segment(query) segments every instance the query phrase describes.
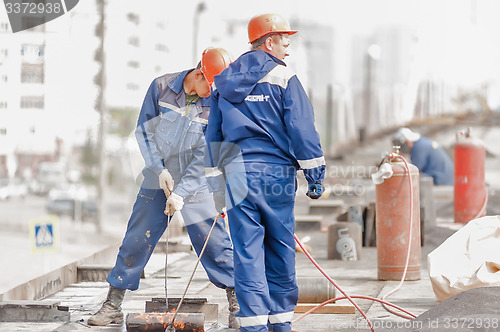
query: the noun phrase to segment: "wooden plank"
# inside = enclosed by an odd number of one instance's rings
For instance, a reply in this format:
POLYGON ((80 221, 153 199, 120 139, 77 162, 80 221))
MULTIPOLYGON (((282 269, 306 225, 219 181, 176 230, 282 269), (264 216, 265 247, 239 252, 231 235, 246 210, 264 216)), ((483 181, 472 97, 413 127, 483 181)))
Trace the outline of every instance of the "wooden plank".
MULTIPOLYGON (((355 314, 355 307, 351 305, 328 304, 312 312, 318 314, 355 314)), ((313 308, 317 306, 317 304, 298 304, 295 308, 295 313, 304 313, 313 308)))

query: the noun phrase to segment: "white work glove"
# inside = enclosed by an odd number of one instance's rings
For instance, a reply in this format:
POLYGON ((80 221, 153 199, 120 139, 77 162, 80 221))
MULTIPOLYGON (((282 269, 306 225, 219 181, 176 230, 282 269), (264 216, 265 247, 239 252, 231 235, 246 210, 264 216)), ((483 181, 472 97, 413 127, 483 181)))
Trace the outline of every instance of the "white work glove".
POLYGON ((176 211, 180 211, 182 208, 184 204, 183 199, 182 197, 174 193, 171 193, 166 202, 166 205, 164 213, 167 215, 173 215, 176 211))
POLYGON ((159 187, 165 191, 172 192, 174 187, 174 181, 171 175, 167 169, 163 169, 159 176, 159 187))

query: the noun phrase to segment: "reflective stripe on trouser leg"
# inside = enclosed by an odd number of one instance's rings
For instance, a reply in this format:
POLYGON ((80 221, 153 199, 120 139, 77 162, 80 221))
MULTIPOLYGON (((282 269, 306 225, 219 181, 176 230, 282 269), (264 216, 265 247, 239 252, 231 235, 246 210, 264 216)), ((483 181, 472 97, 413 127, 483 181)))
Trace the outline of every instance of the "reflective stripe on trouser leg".
MULTIPOLYGON (((265 232, 264 226, 260 224, 260 215, 256 207, 253 203, 254 197, 249 193, 244 200, 235 206, 228 210, 228 214, 229 226, 234 249, 235 289, 240 307, 240 311, 236 315, 240 324, 240 331, 268 331, 267 327, 268 315, 271 306, 268 288, 265 273, 265 265, 263 244, 265 232)), ((235 180, 242 180, 245 178, 236 176, 232 181, 226 196, 226 201, 228 201, 231 195, 231 187, 237 188, 246 187, 246 183, 240 183, 235 180)))
MULTIPOLYGON (((231 234, 233 239, 235 258, 235 272, 236 292, 240 306, 240 311, 237 315, 245 325, 246 321, 253 322, 252 318, 274 315, 276 319, 282 320, 285 315, 277 316, 281 314, 287 314, 293 311, 297 301, 298 293, 295 282, 294 261, 295 247, 293 243, 293 199, 295 195, 295 184, 293 175, 280 178, 259 173, 247 173, 249 192, 246 198, 239 204, 228 211, 231 234), (283 189, 288 186, 288 193, 280 189, 281 194, 271 191, 271 187, 279 189, 280 185, 283 189), (270 272, 267 276, 266 266, 274 265, 270 272), (271 233, 277 230, 284 234, 279 235, 271 233)), ((242 325, 241 331, 267 331, 267 326, 262 325, 253 327, 242 325)), ((231 196, 231 186, 242 185, 235 180, 229 186, 228 196, 231 196)), ((255 323, 262 321, 256 319, 255 323)))
POLYGON ((269 327, 270 331, 277 332, 290 332, 291 330, 291 320, 292 322, 294 312, 289 312, 291 313, 283 313, 269 316, 269 327))
POLYGON ((114 287, 120 289, 136 290, 139 286, 140 276, 152 253, 159 239, 165 230, 167 221, 164 211, 166 199, 163 190, 141 188, 137 196, 129 222, 114 266, 107 278, 108 283, 114 287))
MULTIPOLYGON (((221 216, 217 221, 210 238, 209 242, 201 259, 201 262, 210 280, 216 286, 220 288, 230 287, 234 289, 234 284, 233 253, 231 240, 224 226, 224 220, 221 216)), ((214 220, 214 217, 217 213, 211 195, 203 199, 192 202, 186 200, 182 210, 181 210, 185 225, 194 248, 199 256, 214 220)))
POLYGON ((240 311, 236 315, 239 319, 241 331, 267 331, 268 314, 271 306, 268 288, 265 273, 264 251, 263 247, 264 235, 265 231, 263 226, 258 223, 251 217, 253 211, 246 205, 247 201, 243 201, 242 203, 228 211, 228 215, 234 248, 235 280, 235 289, 240 307, 240 311))
POLYGON ((266 315, 260 315, 262 316, 241 317, 237 317, 238 321, 240 325, 240 331, 258 331, 262 329, 264 329, 264 331, 267 331, 266 325, 268 321, 268 316, 266 315))
POLYGON ((295 197, 295 176, 284 176, 277 182, 274 177, 267 178, 263 197, 268 205, 262 205, 261 212, 263 218, 266 222, 266 239, 265 244, 266 274, 272 306, 269 315, 269 319, 271 330, 277 332, 286 332, 291 330, 291 322, 294 310, 298 300, 298 289, 295 276, 295 241, 293 236, 295 225, 293 214, 293 209, 295 197))

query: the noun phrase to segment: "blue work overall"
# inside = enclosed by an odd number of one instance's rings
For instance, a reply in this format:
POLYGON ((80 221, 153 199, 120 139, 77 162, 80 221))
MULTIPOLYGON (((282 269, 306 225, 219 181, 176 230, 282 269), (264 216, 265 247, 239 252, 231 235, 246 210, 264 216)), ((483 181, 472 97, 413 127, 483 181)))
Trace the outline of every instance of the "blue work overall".
MULTIPOLYGON (((203 161, 205 140, 204 136, 209 110, 207 99, 201 98, 186 106, 186 98, 183 86, 184 79, 190 70, 184 72, 164 75, 155 79, 149 87, 141 109, 135 134, 146 165, 142 172, 144 179, 140 188, 115 265, 107 279, 112 286, 119 289, 136 290, 139 286, 140 276, 150 257, 158 241, 167 227, 167 217, 164 213, 166 200, 165 192, 159 188, 158 175, 166 168, 172 176, 175 184, 173 192, 183 198, 184 204, 181 213, 195 251, 199 254, 203 246, 217 213, 204 176, 203 161)), ((231 241, 225 229, 223 219, 219 218, 212 234, 201 262, 211 282, 219 288, 234 287, 233 251, 231 241)))

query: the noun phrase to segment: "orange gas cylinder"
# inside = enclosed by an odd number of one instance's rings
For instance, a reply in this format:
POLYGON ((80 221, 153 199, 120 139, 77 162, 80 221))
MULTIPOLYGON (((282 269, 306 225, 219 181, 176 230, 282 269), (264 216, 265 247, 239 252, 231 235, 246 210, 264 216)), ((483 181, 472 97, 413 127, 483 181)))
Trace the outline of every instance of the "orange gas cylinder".
POLYGON ((391 177, 376 185, 376 231, 378 266, 378 280, 402 280, 408 253, 410 247, 410 257, 405 280, 419 280, 421 267, 420 220, 419 187, 419 172, 417 167, 408 162, 412 184, 411 190, 408 177, 408 172, 403 161, 400 157, 396 157, 390 163, 393 173, 391 177), (413 204, 410 212, 410 202, 411 196, 413 204), (412 226, 410 243, 410 222, 412 226), (412 196, 409 194, 412 189, 412 196))
POLYGON ((456 142, 454 152, 454 165, 455 169, 454 182, 454 215, 456 223, 468 223, 470 220, 485 216, 486 212, 487 194, 485 183, 485 161, 486 153, 484 144, 479 140, 470 136, 470 128, 463 132, 458 132, 456 136, 456 142))

